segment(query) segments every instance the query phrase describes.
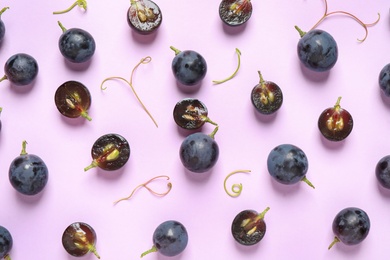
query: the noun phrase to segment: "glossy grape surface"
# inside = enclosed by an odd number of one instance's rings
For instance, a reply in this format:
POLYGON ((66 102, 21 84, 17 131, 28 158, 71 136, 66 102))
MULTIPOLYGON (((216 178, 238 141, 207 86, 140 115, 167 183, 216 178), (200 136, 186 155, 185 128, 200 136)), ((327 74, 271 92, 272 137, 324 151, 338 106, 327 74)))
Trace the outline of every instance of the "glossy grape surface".
POLYGON ((130 27, 136 31, 141 34, 149 34, 157 30, 160 26, 162 22, 162 14, 160 9, 158 5, 154 2, 150 0, 135 0, 131 1, 131 5, 128 10, 127 15, 127 21, 130 27))
POLYGON ((390 189, 390 155, 387 155, 380 159, 377 164, 375 170, 376 177, 378 181, 381 186, 387 189, 390 189))
POLYGON ((343 243, 347 245, 354 245, 358 244, 364 240, 367 236, 369 232, 370 228, 370 220, 366 212, 361 209, 354 207, 350 207, 342 210, 337 214, 333 221, 332 225, 332 229, 336 237, 343 243))
POLYGON ((72 118, 76 118, 80 116, 90 119, 88 115, 87 111, 90 107, 91 103, 91 96, 89 91, 86 86, 79 82, 75 81, 69 81, 62 83, 58 88, 55 93, 55 103, 58 110, 61 114, 67 117, 72 118))
POLYGON ((8 7, 4 7, 4 8, 0 10, 0 43, 2 42, 5 36, 5 34, 6 30, 5 25, 2 19, 1 18, 2 14, 8 9, 9 9, 8 7))
POLYGON ((258 219, 259 213, 253 210, 244 210, 237 214, 232 223, 231 227, 231 231, 234 238, 240 244, 248 246, 256 244, 262 240, 265 235, 266 231, 266 224, 263 218, 258 219))
POLYGON ((58 44, 59 44, 59 49, 62 55, 69 61, 73 63, 82 63, 90 60, 94 53, 96 48, 96 44, 94 39, 90 33, 82 29, 78 28, 72 28, 67 30, 60 36, 58 44))
POLYGON ((327 71, 331 69, 335 64, 338 58, 338 49, 337 44, 333 37, 328 33, 322 30, 317 29, 313 29, 305 34, 299 41, 297 47, 298 56, 303 65, 307 68, 314 71, 321 72, 327 71))
POLYGON ((205 172, 211 169, 216 163, 218 159, 219 155, 219 148, 217 142, 211 137, 203 133, 195 133, 186 137, 182 143, 179 151, 180 157, 182 163, 185 168, 192 172, 200 173, 205 172))
POLYGON ((74 222, 66 228, 62 236, 62 243, 64 248, 70 255, 78 257, 83 256, 90 252, 97 254, 95 248, 96 241, 97 237, 95 231, 89 224, 81 222, 74 222))
POLYGON ((388 64, 384 66, 380 72, 378 82, 379 80, 379 84, 380 88, 386 96, 390 96, 390 64, 388 64))
POLYGON ((9 231, 9 230, 2 226, 0 226, 0 259, 2 259, 8 255, 11 250, 13 246, 13 239, 11 234, 9 231))
POLYGON ((37 75, 39 70, 37 61, 31 56, 27 54, 23 53, 19 53, 11 56, 6 62, 4 68, 5 73, 6 77, 9 81, 15 85, 20 86, 27 85, 33 82, 37 75))
POLYGON ((194 129, 198 129, 203 126, 208 115, 208 110, 204 103, 197 99, 193 98, 186 98, 176 103, 173 111, 173 115, 175 123, 182 128, 191 130, 194 129))
POLYGON ((278 182, 285 184, 294 184, 302 180, 305 176, 308 170, 308 160, 305 153, 298 147, 290 144, 281 144, 273 149, 269 154, 267 160, 267 167, 270 175, 278 182))
POLYGON ((354 125, 352 116, 348 111, 344 109, 339 105, 340 97, 335 106, 325 109, 320 115, 318 121, 318 127, 322 135, 327 139, 331 141, 341 141, 348 137, 352 130, 354 125))
POLYGON ((153 243, 159 253, 163 255, 172 257, 182 253, 185 249, 188 243, 188 235, 187 231, 185 227, 182 223, 174 220, 169 220, 162 223, 158 226, 154 232, 153 237, 153 243))
POLYGON ((283 100, 283 94, 280 87, 275 83, 271 81, 265 81, 261 79, 260 83, 253 88, 251 92, 251 101, 256 110, 260 113, 266 115, 275 113, 282 106, 283 100))
POLYGON ((98 167, 102 169, 110 171, 117 170, 124 166, 128 160, 130 156, 130 146, 127 140, 122 136, 118 134, 107 134, 98 138, 93 145, 91 150, 91 154, 93 161, 91 165, 84 170, 88 170, 89 168, 98 167))
POLYGON ((39 156, 31 154, 21 154, 12 161, 9 168, 9 178, 10 182, 15 189, 19 192, 26 195, 35 195, 42 191, 46 185, 48 181, 48 176, 49 174, 48 169, 45 163, 39 156))
POLYGON ((219 6, 219 15, 222 21, 226 24, 230 26, 237 26, 241 25, 245 23, 250 19, 253 9, 252 4, 250 0, 222 0, 219 6))
POLYGON ((177 81, 186 86, 192 86, 197 84, 201 82, 201 80, 205 77, 207 70, 207 64, 204 58, 200 54, 195 51, 189 50, 184 50, 186 51, 181 51, 177 53, 172 61, 172 71, 177 81))

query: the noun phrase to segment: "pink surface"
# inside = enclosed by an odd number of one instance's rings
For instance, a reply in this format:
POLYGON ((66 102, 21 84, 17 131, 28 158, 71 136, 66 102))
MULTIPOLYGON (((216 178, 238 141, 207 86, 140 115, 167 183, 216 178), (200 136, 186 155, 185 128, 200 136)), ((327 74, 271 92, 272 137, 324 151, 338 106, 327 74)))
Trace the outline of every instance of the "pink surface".
MULTIPOLYGON (((374 172, 376 164, 382 157, 389 154, 390 100, 382 97, 378 84, 379 71, 390 61, 388 56, 390 35, 388 0, 367 1, 359 0, 329 1, 329 11, 340 10, 351 12, 367 23, 375 21, 379 11, 382 18, 377 25, 370 27, 367 40, 361 44, 355 39, 364 37, 364 29, 352 19, 345 16, 332 16, 317 27, 331 33, 339 45, 339 60, 329 74, 314 74, 301 67, 296 52, 298 37, 294 24, 308 31, 320 18, 324 11, 324 1, 253 1, 253 15, 243 29, 231 29, 224 26, 218 15, 219 1, 156 1, 163 13, 163 22, 155 38, 140 36, 131 31, 125 19, 129 1, 89 1, 87 13, 77 8, 64 15, 52 15, 53 11, 62 10, 73 1, 2 1, 1 5, 11 7, 2 16, 6 29, 6 36, 0 50, 0 62, 4 63, 13 53, 24 52, 34 56, 40 64, 38 78, 31 89, 22 92, 5 81, 1 83, 0 104, 3 108, 0 153, 0 193, 1 201, 0 224, 8 228, 13 235, 14 245, 11 254, 12 259, 75 259, 66 253, 61 244, 62 233, 69 224, 76 221, 88 222, 98 235, 97 249, 102 259, 139 259, 140 254, 152 246, 152 235, 158 224, 169 219, 178 220, 186 226, 189 234, 189 244, 182 254, 171 259, 194 260, 209 259, 388 259, 388 242, 390 238, 390 192, 379 187, 374 172), (203 101, 209 109, 209 117, 221 125, 216 137, 220 150, 219 161, 210 174, 200 178, 186 172, 181 164, 178 153, 181 142, 188 133, 178 129, 173 120, 172 113, 175 103, 185 97, 195 97, 203 101), (303 183, 287 187, 274 182, 267 172, 266 162, 269 151, 281 143, 291 143, 303 149, 309 160, 308 178, 317 188, 313 189, 303 183), (20 153, 22 140, 28 140, 27 152, 41 156, 49 167, 50 177, 44 192, 34 197, 20 196, 8 182, 8 165, 20 153), (90 149, 97 138, 106 133, 119 133, 129 141, 132 153, 127 165, 115 173, 94 169, 85 173, 82 169, 91 163, 90 149), (349 206, 361 207, 371 218, 371 232, 361 245, 348 247, 339 243, 331 249, 326 249, 333 239, 331 224, 338 211, 349 206), (171 72, 171 62, 174 56, 171 45, 181 50, 193 49, 202 54, 208 63, 208 72, 199 91, 192 94, 181 93, 171 72), (67 28, 78 27, 88 31, 95 37, 97 48, 90 66, 78 71, 67 65, 57 48, 61 32, 57 20, 67 28), (58 86, 68 80, 78 80, 88 87, 92 96, 91 121, 63 118, 54 105, 54 93, 58 86), (266 216, 267 234, 258 245, 247 247, 237 245, 230 233, 230 225, 236 214, 245 209, 264 210, 268 205, 270 209, 266 216), (334 105, 338 96, 342 96, 341 105, 352 114, 355 124, 352 133, 343 143, 332 143, 323 140, 317 128, 317 119, 324 109, 334 105), (276 83, 283 89, 284 103, 276 115, 269 117, 258 116, 250 101, 250 91, 258 82, 258 69, 266 79, 276 83), (129 194, 138 185, 161 174, 170 175, 173 189, 166 197, 159 198, 140 188, 131 200, 112 205, 114 201, 129 194), (107 90, 101 91, 100 84, 105 77, 114 76, 129 78, 133 67, 145 56, 152 56, 152 62, 138 67, 133 82, 138 94, 159 125, 157 129, 126 85, 119 81, 106 82, 107 90), (243 183, 243 191, 239 197, 231 198, 224 191, 223 182, 226 175, 237 169, 249 169, 252 173, 239 173, 228 179, 228 188, 234 183, 243 183), (235 78, 221 85, 213 85, 211 81, 225 78, 233 72, 237 63, 236 47, 242 51, 241 67, 235 78)), ((150 184, 158 191, 165 191, 166 183, 162 180, 150 184)), ((156 253, 148 255, 143 259, 167 259, 156 253)), ((214 127, 205 124, 202 131, 209 134, 214 127)), ((82 259, 94 259, 95 255, 90 254, 82 259)))

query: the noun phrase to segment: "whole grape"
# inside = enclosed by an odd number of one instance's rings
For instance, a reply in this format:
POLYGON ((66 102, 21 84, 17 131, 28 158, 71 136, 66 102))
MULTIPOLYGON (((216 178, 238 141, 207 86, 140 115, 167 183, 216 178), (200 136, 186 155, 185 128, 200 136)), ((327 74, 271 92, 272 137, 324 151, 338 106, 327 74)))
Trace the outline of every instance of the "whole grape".
POLYGON ((12 161, 9 168, 9 179, 12 186, 19 192, 25 195, 33 195, 37 194, 43 190, 46 185, 48 181, 48 169, 45 163, 41 158, 36 155, 26 153, 26 146, 27 142, 25 140, 23 143, 23 148, 21 154, 12 161))
POLYGON ((1 19, 1 15, 8 9, 9 9, 9 7, 5 7, 1 9, 0 12, 0 42, 2 42, 4 38, 6 29, 5 30, 5 25, 4 23, 1 19))
POLYGON ((306 178, 306 174, 308 170, 308 160, 305 153, 299 147, 289 144, 281 144, 274 148, 269 154, 267 161, 267 166, 269 173, 276 181, 280 183, 289 185, 294 184, 300 181, 304 181, 312 187, 314 187, 306 178))
POLYGON ((185 168, 192 172, 201 173, 205 172, 211 169, 216 163, 218 159, 219 155, 219 147, 217 143, 214 138, 210 136, 203 133, 198 132, 190 135, 185 138, 181 145, 179 154, 182 163, 185 168))
POLYGON ((370 220, 366 212, 359 208, 353 207, 349 207, 340 211, 335 217, 332 224, 332 229, 335 235, 335 239, 329 247, 329 249, 336 243, 341 241, 343 243, 347 245, 354 245, 358 244, 364 240, 367 236, 369 232, 370 228, 370 220))
POLYGON ((381 186, 387 189, 390 189, 390 155, 388 155, 379 160, 379 161, 377 164, 375 169, 376 177, 378 181, 381 186))
POLYGON ((327 71, 331 69, 335 64, 338 58, 338 49, 337 44, 333 37, 328 33, 322 30, 316 29, 311 30, 306 33, 302 32, 299 28, 296 27, 301 34, 301 38, 298 43, 297 48, 298 57, 304 66, 309 69, 314 71, 321 72, 327 71))
POLYGON ((12 55, 6 62, 4 67, 5 75, 0 81, 7 79, 8 80, 15 85, 22 86, 30 84, 36 77, 38 73, 39 68, 36 60, 31 56, 27 54, 23 53, 17 53, 19 54, 12 55))
POLYGON ((381 69, 379 76, 379 80, 378 78, 380 88, 386 96, 390 96, 390 63, 386 65, 385 65, 382 70, 381 69))
POLYGON ((8 255, 12 248, 13 244, 13 239, 10 232, 4 227, 2 226, 0 226, 0 259, 10 259, 8 255))
POLYGON ((143 253, 141 256, 142 257, 152 252, 158 252, 165 256, 169 256, 170 257, 178 255, 184 251, 188 243, 188 234, 186 229, 184 225, 177 221, 173 220, 169 220, 160 224, 155 230, 153 234, 153 248, 143 253))

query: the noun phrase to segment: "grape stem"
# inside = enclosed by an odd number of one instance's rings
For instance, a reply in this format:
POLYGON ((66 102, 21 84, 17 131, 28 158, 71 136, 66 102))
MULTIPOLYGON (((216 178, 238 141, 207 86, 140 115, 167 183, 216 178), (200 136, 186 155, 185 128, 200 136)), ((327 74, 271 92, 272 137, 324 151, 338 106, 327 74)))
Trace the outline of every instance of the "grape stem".
POLYGON ((238 197, 241 193, 243 187, 241 183, 237 184, 238 183, 233 184, 231 188, 232 193, 229 192, 226 187, 226 183, 228 178, 234 174, 243 172, 244 173, 249 173, 252 171, 248 170, 236 170, 227 175, 225 179, 224 180, 224 189, 227 194, 232 197, 238 197))
POLYGON ((141 254, 141 258, 150 253, 157 252, 158 250, 158 249, 154 244, 151 249, 148 250, 141 254))
POLYGON ((301 180, 304 182, 314 189, 315 189, 315 187, 306 177, 306 176, 301 180))
POLYGON ((132 79, 133 81, 133 76, 136 69, 142 64, 146 64, 150 62, 152 60, 150 56, 148 56, 146 57, 141 59, 141 60, 133 69, 131 75, 130 80, 128 81, 122 77, 115 76, 113 77, 109 77, 103 80, 100 87, 102 91, 108 88, 103 86, 106 81, 116 79, 121 80, 125 82, 129 85, 132 90, 138 101, 141 105, 144 110, 148 115, 156 126, 157 128, 158 126, 158 125, 156 121, 143 103, 137 94, 133 86, 132 79))
POLYGON ((61 11, 56 11, 52 13, 55 14, 62 14, 66 13, 70 11, 76 6, 78 6, 86 11, 87 9, 87 1, 85 0, 75 0, 77 1, 73 3, 70 7, 66 9, 61 11))
POLYGON ((8 8, 9 10, 9 7, 5 7, 1 9, 0 12, 0 17, 8 8))
POLYGON ((341 106, 340 107, 340 102, 342 97, 340 97, 342 96, 338 97, 337 101, 334 107, 335 110, 338 111, 340 110, 341 106))
POLYGON ((215 84, 220 84, 232 79, 238 72, 240 68, 241 60, 241 51, 237 48, 235 49, 237 54, 238 60, 237 68, 236 69, 232 75, 225 79, 221 80, 217 80, 211 81, 215 84))
POLYGON ((98 166, 98 162, 95 160, 93 160, 91 164, 83 169, 85 170, 83 171, 87 171, 98 166))
POLYGON ((11 258, 9 254, 6 254, 4 257, 5 260, 11 260, 11 258))
POLYGON ((90 244, 88 246, 88 250, 91 252, 99 259, 101 258, 99 254, 98 254, 96 249, 94 245, 90 244))
POLYGON ((214 139, 215 135, 219 129, 219 127, 217 124, 215 128, 213 131, 209 136, 214 139))
POLYGON ((62 25, 63 24, 59 21, 58 20, 58 25, 59 25, 63 32, 64 33, 68 30, 62 25))
POLYGON ((328 251, 329 250, 337 243, 341 241, 340 240, 339 238, 335 236, 333 241, 332 242, 328 247, 328 251))
POLYGON ((25 139, 22 143, 22 150, 20 154, 22 157, 22 155, 26 155, 27 154, 26 149, 27 142, 25 139))
POLYGON ((178 49, 172 46, 170 46, 170 50, 171 48, 175 53, 175 55, 177 55, 182 52, 178 49))
POLYGON ((166 178, 166 180, 170 180, 169 176, 164 175, 160 175, 153 178, 144 183, 141 184, 134 188, 132 192, 129 196, 122 198, 114 202, 114 206, 115 205, 121 201, 130 199, 137 190, 142 187, 146 188, 149 192, 157 196, 158 196, 162 197, 166 195, 171 191, 172 187, 172 183, 170 182, 167 183, 167 187, 168 187, 167 191, 163 193, 159 193, 153 190, 149 187, 148 188, 148 184, 157 179, 162 178, 166 178))

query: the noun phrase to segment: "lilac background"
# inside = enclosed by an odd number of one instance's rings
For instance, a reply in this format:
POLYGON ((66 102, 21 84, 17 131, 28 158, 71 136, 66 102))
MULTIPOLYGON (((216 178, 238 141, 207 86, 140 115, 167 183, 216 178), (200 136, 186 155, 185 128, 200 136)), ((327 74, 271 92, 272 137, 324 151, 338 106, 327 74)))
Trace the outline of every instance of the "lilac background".
MULTIPOLYGON (((0 62, 4 63, 12 55, 19 52, 29 53, 38 60, 40 71, 35 84, 27 90, 11 86, 7 80, 1 83, 0 104, 3 108, 0 153, 0 223, 11 231, 14 241, 11 259, 74 259, 62 248, 61 237, 65 228, 74 221, 84 221, 93 226, 98 236, 97 249, 103 259, 136 259, 153 244, 151 240, 155 227, 165 220, 174 219, 184 223, 189 233, 189 243, 182 255, 171 259, 193 260, 204 259, 371 259, 387 259, 390 236, 390 192, 379 187, 374 174, 375 165, 382 157, 389 154, 390 100, 381 95, 378 85, 378 73, 390 60, 388 56, 390 35, 388 0, 365 1, 361 0, 329 1, 329 11, 340 10, 351 12, 367 23, 375 21, 380 11, 382 20, 370 29, 367 40, 361 44, 355 39, 364 37, 364 29, 351 18, 341 15, 328 18, 318 27, 331 33, 339 44, 339 60, 330 73, 314 74, 301 67, 295 50, 299 36, 293 25, 309 30, 320 18, 326 8, 323 1, 289 0, 253 1, 253 15, 244 28, 234 29, 225 27, 218 16, 219 1, 201 0, 157 1, 163 13, 163 23, 155 37, 144 37, 132 32, 125 20, 130 1, 89 1, 87 13, 77 8, 64 15, 52 15, 52 12, 68 7, 72 1, 2 1, 1 6, 11 7, 1 16, 6 25, 6 36, 0 50, 0 62), (220 158, 211 173, 200 178, 186 172, 180 163, 178 149, 187 132, 178 129, 171 116, 175 103, 185 97, 197 97, 209 108, 209 117, 221 125, 216 137, 220 150, 220 158), (291 143, 303 149, 309 160, 308 178, 316 187, 315 191, 303 183, 292 186, 283 186, 271 180, 266 168, 266 159, 270 150, 281 143, 291 143), (27 152, 39 155, 49 167, 50 177, 44 192, 34 197, 20 196, 8 182, 8 165, 20 153, 22 140, 28 140, 27 152), (128 165, 116 172, 106 172, 96 168, 84 173, 83 168, 91 163, 90 148, 97 138, 106 133, 119 133, 129 141, 132 151, 128 165), (371 232, 362 244, 350 247, 338 244, 328 251, 327 247, 333 239, 331 224, 338 211, 349 206, 361 207, 371 218, 371 232), (170 49, 171 44, 181 50, 192 49, 202 54, 208 63, 208 72, 199 91, 193 94, 182 93, 177 86, 170 67, 174 54, 170 49), (57 24, 58 19, 67 28, 78 27, 89 31, 96 39, 97 49, 92 61, 87 68, 74 69, 65 62, 58 49, 58 41, 61 31, 57 24), (88 87, 92 96, 91 121, 67 119, 60 115, 54 104, 54 93, 58 86, 68 80, 78 80, 88 87), (250 247, 239 246, 230 235, 230 225, 236 214, 245 209, 263 210, 268 206, 272 209, 266 214, 267 234, 260 244, 250 247), (345 142, 331 143, 324 140, 317 129, 317 117, 326 108, 334 105, 338 96, 342 96, 341 106, 351 112, 355 123, 353 131, 345 142), (265 79, 276 82, 283 90, 284 104, 274 117, 258 117, 249 99, 250 91, 258 82, 258 69, 265 79), (170 175, 173 186, 171 193, 162 199, 155 196, 141 188, 132 199, 113 206, 113 201, 127 195, 138 185, 160 174, 170 175), (108 76, 130 77, 132 68, 145 56, 152 56, 152 62, 137 68, 133 81, 138 94, 159 124, 157 129, 138 103, 130 89, 121 81, 106 82, 107 90, 101 92, 100 83, 108 76), (228 197, 223 188, 225 175, 237 169, 248 169, 253 172, 233 175, 228 181, 229 188, 233 183, 243 183, 243 193, 237 198, 228 197), (233 72, 237 63, 236 47, 242 51, 240 70, 234 79, 221 85, 213 85, 211 81, 225 78, 233 72)), ((162 180, 149 185, 159 191, 164 191, 166 183, 162 180)), ((150 254, 145 259, 167 259, 158 254, 150 254)), ((209 134, 214 127, 205 124, 202 131, 209 134)), ((90 254, 82 259, 96 259, 90 254)))

